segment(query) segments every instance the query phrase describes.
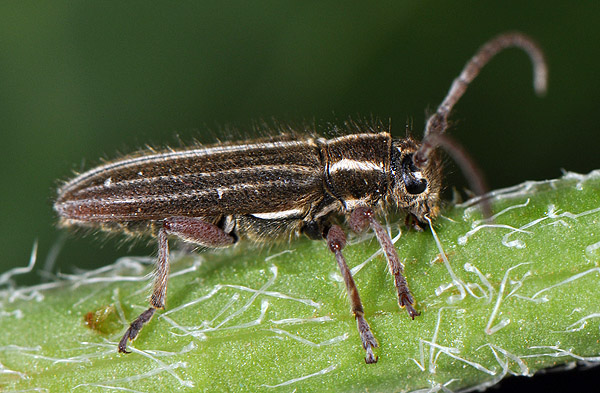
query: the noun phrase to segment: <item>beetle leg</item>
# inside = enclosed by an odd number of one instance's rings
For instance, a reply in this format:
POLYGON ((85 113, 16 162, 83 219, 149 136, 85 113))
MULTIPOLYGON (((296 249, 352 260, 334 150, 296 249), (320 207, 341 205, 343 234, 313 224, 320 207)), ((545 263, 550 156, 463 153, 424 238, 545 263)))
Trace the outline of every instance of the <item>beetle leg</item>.
POLYGON ((357 322, 357 325, 362 344, 366 352, 365 362, 369 364, 376 363, 378 358, 373 354, 373 348, 378 347, 378 343, 372 333, 369 325, 364 316, 364 311, 358 290, 342 253, 342 250, 346 243, 346 237, 340 226, 334 225, 328 230, 326 235, 327 243, 330 250, 334 253, 340 270, 346 285, 347 293, 351 304, 351 308, 357 322))
POLYGON ((413 229, 418 232, 423 232, 427 225, 423 223, 418 220, 415 215, 408 213, 410 214, 406 214, 405 221, 405 226, 409 229, 413 229))
POLYGON ((379 222, 375 220, 373 209, 365 207, 358 207, 350 213, 349 226, 356 232, 362 232, 368 225, 374 231, 382 249, 386 255, 389 269, 394 278, 394 284, 397 289, 399 306, 406 309, 412 319, 421 314, 413 308, 415 301, 408 287, 408 284, 403 274, 403 266, 399 258, 393 243, 389 235, 384 229, 379 222))
POLYGON ((130 353, 131 351, 127 350, 127 344, 128 340, 133 340, 135 339, 145 323, 147 323, 152 317, 156 309, 152 307, 150 307, 136 318, 130 325, 126 332, 121 339, 118 345, 118 352, 123 353, 130 353))
POLYGON ((165 306, 166 293, 169 270, 169 263, 168 259, 169 249, 167 235, 173 235, 187 241, 209 247, 213 248, 230 246, 235 243, 236 238, 214 224, 201 220, 203 219, 188 217, 171 217, 164 220, 162 228, 158 231, 158 256, 155 274, 153 289, 150 299, 150 303, 151 307, 146 310, 133 321, 121 339, 118 346, 118 351, 122 353, 130 353, 127 349, 127 342, 136 338, 145 323, 149 322, 157 308, 162 310, 165 306))

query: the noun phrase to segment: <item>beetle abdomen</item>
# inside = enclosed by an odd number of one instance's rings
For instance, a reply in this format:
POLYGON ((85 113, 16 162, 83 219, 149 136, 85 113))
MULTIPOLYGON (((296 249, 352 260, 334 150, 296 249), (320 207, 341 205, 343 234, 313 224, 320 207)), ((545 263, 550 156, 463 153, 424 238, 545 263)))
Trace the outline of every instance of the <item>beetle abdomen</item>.
POLYGON ((80 175, 60 188, 54 208, 63 219, 84 222, 115 222, 149 220, 158 220, 173 216, 217 216, 221 214, 246 214, 287 210, 293 209, 323 195, 323 169, 317 144, 311 139, 303 141, 292 141, 234 145, 166 152, 134 157, 127 157, 91 170, 80 175))

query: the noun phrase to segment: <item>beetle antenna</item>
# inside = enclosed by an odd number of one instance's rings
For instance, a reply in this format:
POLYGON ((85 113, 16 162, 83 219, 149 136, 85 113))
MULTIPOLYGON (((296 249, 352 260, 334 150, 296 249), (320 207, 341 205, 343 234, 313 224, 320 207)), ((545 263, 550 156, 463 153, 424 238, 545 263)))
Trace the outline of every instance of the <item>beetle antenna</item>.
MULTIPOLYGON (((458 165, 468 181, 470 189, 477 195, 485 195, 489 190, 482 172, 468 153, 464 150, 462 146, 452 138, 444 134, 431 135, 436 145, 442 147, 458 165)), ((491 203, 489 198, 484 198, 480 201, 483 217, 487 219, 492 217, 491 203)))
POLYGON ((446 96, 434 114, 430 116, 427 122, 421 147, 414 157, 414 162, 417 167, 422 167, 427 161, 431 153, 439 144, 441 139, 436 137, 445 133, 448 126, 448 117, 455 105, 465 92, 468 86, 478 75, 483 67, 497 54, 503 50, 512 47, 518 47, 527 53, 533 65, 533 71, 534 91, 540 96, 544 95, 547 89, 548 70, 544 55, 541 49, 533 39, 520 32, 508 32, 495 37, 482 46, 467 63, 460 74, 453 82, 446 96))
MULTIPOLYGON (((415 165, 422 168, 427 162, 432 152, 439 146, 445 149, 459 166, 469 182, 472 189, 477 195, 483 195, 487 190, 484 177, 474 162, 459 144, 443 134, 448 127, 448 118, 454 107, 466 91, 470 83, 477 77, 484 66, 497 54, 503 50, 512 47, 517 47, 526 52, 532 62, 534 89, 537 95, 541 96, 545 94, 547 89, 548 69, 542 50, 533 39, 519 32, 508 32, 495 37, 482 46, 466 64, 460 74, 453 82, 446 96, 434 114, 430 116, 427 122, 422 143, 413 160, 415 165)), ((483 213, 484 217, 491 217, 491 208, 489 200, 482 200, 483 213)))

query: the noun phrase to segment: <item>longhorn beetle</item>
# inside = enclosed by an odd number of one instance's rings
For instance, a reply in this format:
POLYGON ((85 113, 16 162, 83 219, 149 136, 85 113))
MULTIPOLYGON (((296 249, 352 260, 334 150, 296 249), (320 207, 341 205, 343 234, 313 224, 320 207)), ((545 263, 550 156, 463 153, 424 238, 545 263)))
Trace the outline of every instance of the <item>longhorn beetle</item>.
MULTIPOLYGON (((444 135, 452 109, 484 65, 499 52, 508 47, 519 47, 528 54, 534 66, 534 88, 539 93, 545 93, 547 72, 543 53, 531 39, 520 33, 505 33, 489 41, 469 60, 435 113, 428 119, 421 144, 410 137, 395 139, 381 126, 329 139, 315 137, 296 137, 216 145, 207 147, 196 146, 179 150, 149 151, 121 158, 80 174, 60 187, 54 207, 63 226, 76 226, 148 234, 158 239, 158 256, 150 307, 133 321, 119 342, 118 352, 128 353, 127 342, 136 338, 144 324, 148 323, 157 309, 164 309, 169 269, 169 236, 209 248, 229 247, 243 237, 258 242, 267 242, 279 237, 305 235, 312 239, 325 239, 341 271, 364 350, 366 363, 374 363, 378 360, 373 351, 378 344, 365 317, 358 291, 342 252, 346 243, 346 235, 334 219, 344 217, 351 231, 360 232, 369 227, 373 230, 385 254, 397 291, 399 307, 406 309, 411 319, 419 315, 403 272, 403 267, 389 235, 376 219, 377 214, 390 209, 398 209, 419 226, 438 216, 441 184, 441 163, 435 151, 438 146, 446 147, 470 179, 478 179, 474 166, 463 152, 444 135)), ((479 182, 473 186, 480 192, 479 182)))

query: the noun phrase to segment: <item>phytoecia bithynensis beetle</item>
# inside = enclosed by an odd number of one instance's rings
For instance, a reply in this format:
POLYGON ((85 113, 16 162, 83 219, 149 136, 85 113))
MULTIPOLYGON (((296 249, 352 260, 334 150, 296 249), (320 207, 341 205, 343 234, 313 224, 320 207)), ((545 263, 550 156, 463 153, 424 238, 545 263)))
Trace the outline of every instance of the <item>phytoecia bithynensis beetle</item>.
POLYGON ((533 40, 520 33, 506 33, 492 39, 479 49, 452 84, 447 96, 428 120, 421 143, 410 137, 396 139, 382 126, 372 126, 330 139, 311 136, 280 138, 158 151, 152 150, 118 159, 80 174, 60 187, 54 207, 63 226, 80 226, 104 230, 143 233, 157 238, 158 254, 153 290, 149 300, 151 306, 133 321, 118 344, 118 352, 128 353, 127 340, 133 340, 157 310, 164 308, 169 270, 169 236, 209 248, 229 247, 244 239, 259 242, 268 242, 278 238, 305 235, 312 239, 324 239, 335 257, 345 283, 348 297, 368 363, 378 362, 373 350, 378 345, 366 319, 359 293, 343 255, 347 235, 337 222, 345 222, 354 233, 372 229, 385 254, 397 291, 399 307, 406 309, 411 319, 420 315, 403 273, 403 267, 389 235, 377 219, 378 214, 390 210, 400 210, 416 226, 423 226, 438 216, 442 183, 441 162, 436 153, 437 146, 445 147, 462 168, 475 190, 480 191, 482 183, 468 157, 444 134, 448 126, 448 116, 471 82, 490 59, 505 48, 518 46, 528 54, 534 66, 534 88, 540 94, 546 90, 547 70, 542 52, 533 40))

